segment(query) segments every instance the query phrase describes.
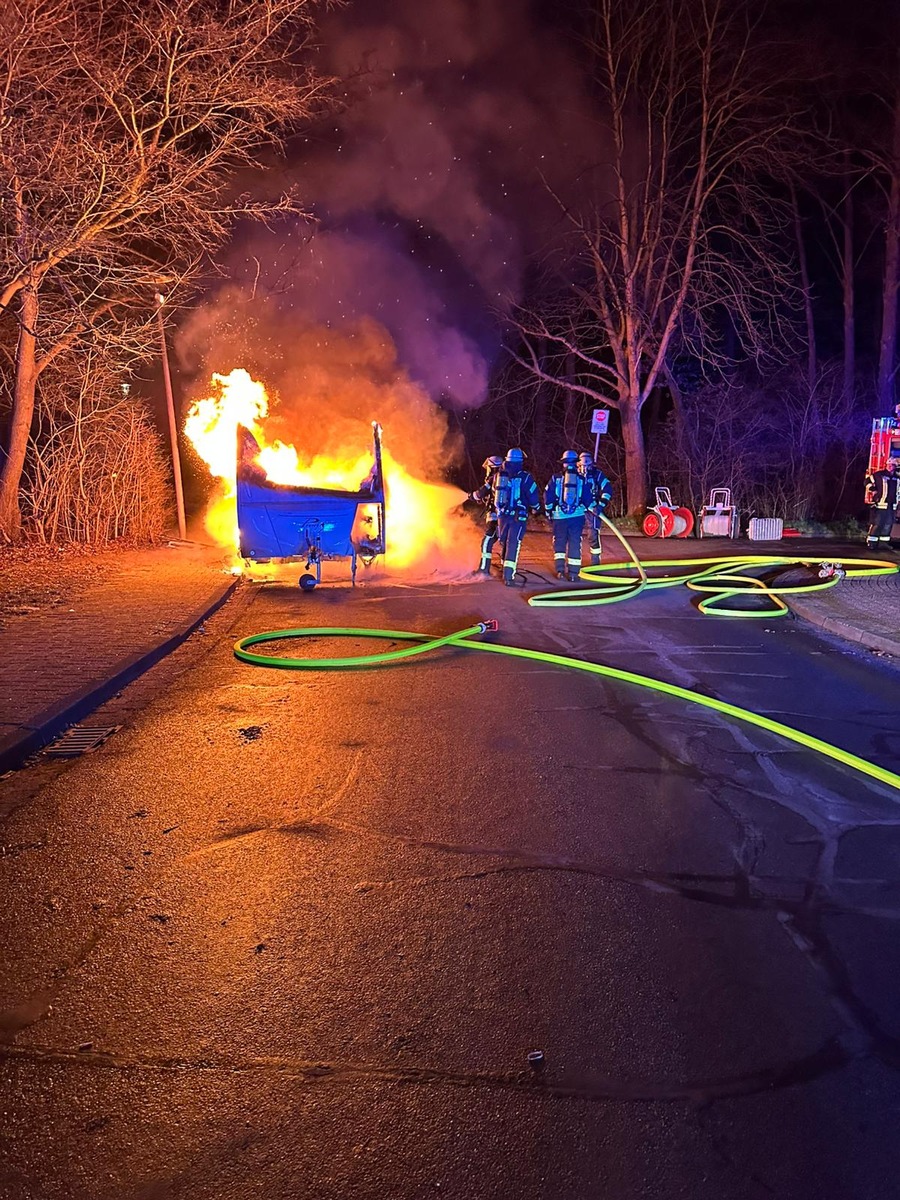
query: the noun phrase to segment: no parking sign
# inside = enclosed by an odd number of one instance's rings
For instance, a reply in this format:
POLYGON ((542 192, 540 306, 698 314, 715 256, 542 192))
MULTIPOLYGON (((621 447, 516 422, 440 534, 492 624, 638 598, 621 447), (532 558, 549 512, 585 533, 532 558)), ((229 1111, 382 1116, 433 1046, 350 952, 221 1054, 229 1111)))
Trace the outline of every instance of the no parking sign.
POLYGON ((594 454, 595 460, 598 454, 600 435, 608 433, 609 415, 609 409, 605 408, 593 410, 592 416, 591 431, 595 436, 595 443, 594 454))

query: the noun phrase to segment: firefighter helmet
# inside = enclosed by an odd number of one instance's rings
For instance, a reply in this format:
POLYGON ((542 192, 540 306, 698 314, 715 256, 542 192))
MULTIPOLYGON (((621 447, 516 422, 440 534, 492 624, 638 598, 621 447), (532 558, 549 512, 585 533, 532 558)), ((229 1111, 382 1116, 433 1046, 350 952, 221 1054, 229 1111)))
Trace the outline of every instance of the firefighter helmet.
POLYGON ((522 463, 527 456, 521 448, 512 448, 507 451, 505 462, 514 463, 522 463))
POLYGON ((560 462, 566 465, 574 467, 578 460, 578 455, 576 451, 572 450, 566 450, 561 456, 560 462))
POLYGON ((486 472, 498 469, 502 466, 503 460, 499 455, 491 455, 485 459, 482 465, 486 472))
POLYGON ((579 465, 584 468, 586 468, 594 465, 594 460, 592 454, 588 452, 581 452, 578 457, 579 465))

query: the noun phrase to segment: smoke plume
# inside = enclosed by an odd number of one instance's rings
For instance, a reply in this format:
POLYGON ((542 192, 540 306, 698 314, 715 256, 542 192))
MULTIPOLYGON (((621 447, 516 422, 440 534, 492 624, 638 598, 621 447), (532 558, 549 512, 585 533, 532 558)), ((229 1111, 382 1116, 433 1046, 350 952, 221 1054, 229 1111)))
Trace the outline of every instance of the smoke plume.
POLYGON ((298 186, 316 220, 271 230, 241 231, 224 266, 230 282, 190 315, 177 340, 183 366, 203 385, 209 373, 243 366, 278 392, 277 436, 314 450, 319 443, 357 436, 365 423, 378 418, 398 459, 436 479, 444 478, 460 447, 448 434, 447 410, 477 408, 487 397, 492 367, 497 360, 504 317, 520 295, 526 263, 563 219, 557 198, 588 156, 593 135, 578 69, 559 36, 539 23, 524 0, 362 0, 330 15, 323 26, 323 68, 344 80, 346 104, 292 150, 284 181, 298 186))
POLYGON ((346 105, 294 148, 286 173, 307 201, 318 223, 277 236, 266 233, 244 238, 229 267, 236 276, 291 297, 300 319, 327 324, 369 316, 383 324, 397 343, 402 363, 436 400, 469 408, 484 399, 503 314, 519 296, 526 258, 563 218, 548 186, 558 195, 590 160, 595 135, 578 67, 561 34, 538 22, 527 0, 359 0, 325 19, 321 67, 343 79, 346 105))

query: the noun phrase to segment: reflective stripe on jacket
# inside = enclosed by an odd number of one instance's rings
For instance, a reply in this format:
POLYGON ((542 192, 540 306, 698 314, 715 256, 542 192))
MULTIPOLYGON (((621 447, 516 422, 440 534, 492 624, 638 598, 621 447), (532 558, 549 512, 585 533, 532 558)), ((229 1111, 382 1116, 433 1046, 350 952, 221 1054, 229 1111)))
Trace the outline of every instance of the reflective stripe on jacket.
POLYGON ((873 496, 872 505, 879 509, 895 509, 897 505, 899 480, 895 474, 884 470, 880 470, 867 477, 867 484, 871 487, 873 496))
POLYGON ((600 468, 595 466, 585 473, 585 479, 591 489, 593 498, 591 505, 592 510, 598 514, 604 512, 612 498, 613 490, 610 480, 600 468))

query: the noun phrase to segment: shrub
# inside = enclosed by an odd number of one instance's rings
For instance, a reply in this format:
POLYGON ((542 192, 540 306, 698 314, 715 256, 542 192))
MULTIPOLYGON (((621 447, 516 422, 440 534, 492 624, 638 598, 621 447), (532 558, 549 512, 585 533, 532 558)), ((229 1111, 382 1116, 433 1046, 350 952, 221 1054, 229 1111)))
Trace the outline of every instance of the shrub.
POLYGON ((46 544, 70 542, 101 546, 123 538, 143 543, 155 541, 163 535, 167 524, 170 475, 160 440, 144 404, 126 396, 110 370, 89 362, 78 387, 65 380, 57 380, 41 390, 38 420, 30 443, 22 494, 23 515, 27 537, 46 544))

